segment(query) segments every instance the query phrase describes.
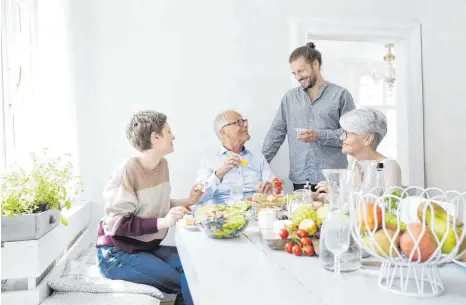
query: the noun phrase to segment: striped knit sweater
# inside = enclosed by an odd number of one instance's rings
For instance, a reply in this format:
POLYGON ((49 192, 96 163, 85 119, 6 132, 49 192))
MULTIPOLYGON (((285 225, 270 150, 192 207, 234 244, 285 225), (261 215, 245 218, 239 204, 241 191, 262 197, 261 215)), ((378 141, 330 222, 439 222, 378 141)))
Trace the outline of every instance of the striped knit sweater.
POLYGON ((117 247, 126 252, 131 253, 137 250, 147 250, 159 245, 167 233, 167 229, 157 230, 157 219, 166 216, 170 209, 170 190, 168 163, 166 159, 162 159, 155 169, 151 170, 144 169, 136 158, 131 158, 118 167, 109 180, 104 191, 104 197, 106 202, 105 215, 100 223, 98 231, 97 247, 104 245, 117 247))

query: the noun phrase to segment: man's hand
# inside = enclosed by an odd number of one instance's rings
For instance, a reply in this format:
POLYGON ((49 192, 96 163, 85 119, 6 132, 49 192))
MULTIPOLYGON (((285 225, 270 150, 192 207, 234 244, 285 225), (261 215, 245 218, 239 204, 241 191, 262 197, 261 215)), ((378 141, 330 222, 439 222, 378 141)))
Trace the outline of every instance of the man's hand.
POLYGON ((191 205, 193 205, 199 202, 202 197, 204 193, 204 191, 202 186, 198 184, 196 184, 191 190, 188 200, 188 204, 191 205))
POLYGON ((318 138, 318 134, 317 130, 305 130, 299 133, 297 138, 301 141, 302 141, 306 143, 313 143, 317 141, 319 137, 318 138))
POLYGON ((238 168, 241 164, 240 155, 236 153, 231 153, 231 155, 225 160, 223 164, 215 173, 217 177, 221 180, 222 180, 225 175, 232 169, 234 168, 238 168))
POLYGON ((272 182, 268 181, 262 181, 258 187, 258 192, 260 193, 269 195, 272 194, 273 190, 273 186, 272 182))
POLYGON ((184 216, 184 207, 182 206, 177 206, 179 207, 174 207, 170 209, 170 210, 166 216, 162 218, 159 218, 157 222, 157 228, 160 229, 165 229, 170 227, 174 225, 178 220, 183 218, 184 216))

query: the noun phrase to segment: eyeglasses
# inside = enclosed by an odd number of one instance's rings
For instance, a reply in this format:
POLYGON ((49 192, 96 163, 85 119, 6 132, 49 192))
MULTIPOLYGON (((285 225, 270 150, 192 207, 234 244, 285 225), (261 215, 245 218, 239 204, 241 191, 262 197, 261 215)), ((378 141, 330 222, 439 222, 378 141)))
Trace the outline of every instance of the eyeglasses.
POLYGON ((340 136, 340 140, 344 140, 348 138, 349 135, 354 136, 361 136, 365 137, 366 136, 370 136, 367 134, 360 134, 353 132, 344 131, 342 135, 340 136))
POLYGON ((342 135, 340 136, 340 140, 343 140, 348 138, 348 135, 357 135, 356 133, 344 131, 342 135))
POLYGON ((228 126, 233 125, 237 125, 241 127, 242 127, 249 121, 246 119, 239 119, 235 121, 224 125, 223 127, 222 125, 222 129, 228 126))

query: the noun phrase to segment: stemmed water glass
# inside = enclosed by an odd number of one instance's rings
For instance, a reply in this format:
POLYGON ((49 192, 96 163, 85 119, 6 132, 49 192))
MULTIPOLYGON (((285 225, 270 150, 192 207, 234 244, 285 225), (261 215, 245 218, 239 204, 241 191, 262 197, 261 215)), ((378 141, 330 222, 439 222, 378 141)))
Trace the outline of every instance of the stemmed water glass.
POLYGON ((243 194, 244 188, 243 184, 231 184, 230 187, 230 191, 228 203, 235 203, 239 202, 243 200, 243 194))
POLYGON ((334 215, 330 215, 324 222, 323 231, 323 236, 326 248, 333 253, 334 257, 334 272, 339 275, 340 273, 340 256, 348 250, 350 242, 350 220, 348 216, 336 212, 334 215))

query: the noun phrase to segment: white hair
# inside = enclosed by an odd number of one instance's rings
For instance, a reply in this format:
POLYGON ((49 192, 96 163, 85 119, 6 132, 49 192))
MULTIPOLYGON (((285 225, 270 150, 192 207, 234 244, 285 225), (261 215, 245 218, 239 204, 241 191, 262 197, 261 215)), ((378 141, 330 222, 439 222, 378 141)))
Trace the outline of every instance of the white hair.
POLYGON ((382 111, 371 108, 359 108, 351 111, 341 116, 340 121, 340 125, 345 131, 354 133, 360 135, 374 135, 374 139, 372 144, 374 149, 376 149, 386 135, 387 133, 387 121, 385 116, 382 111))
POLYGON ((214 131, 217 137, 221 140, 222 138, 220 131, 224 125, 225 125, 228 123, 225 118, 225 113, 229 111, 224 111, 220 113, 216 116, 213 126, 214 130, 214 131))

